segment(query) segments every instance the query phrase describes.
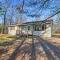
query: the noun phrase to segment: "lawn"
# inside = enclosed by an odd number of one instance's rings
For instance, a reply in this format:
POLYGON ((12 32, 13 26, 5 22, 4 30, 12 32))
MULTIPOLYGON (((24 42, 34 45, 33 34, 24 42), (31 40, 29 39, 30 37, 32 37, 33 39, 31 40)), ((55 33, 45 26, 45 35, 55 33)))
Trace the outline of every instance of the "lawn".
POLYGON ((0 46, 3 46, 8 45, 13 43, 13 41, 17 39, 16 36, 5 34, 0 34, 0 46))
POLYGON ((60 39, 60 33, 55 33, 54 32, 53 37, 59 37, 60 39))

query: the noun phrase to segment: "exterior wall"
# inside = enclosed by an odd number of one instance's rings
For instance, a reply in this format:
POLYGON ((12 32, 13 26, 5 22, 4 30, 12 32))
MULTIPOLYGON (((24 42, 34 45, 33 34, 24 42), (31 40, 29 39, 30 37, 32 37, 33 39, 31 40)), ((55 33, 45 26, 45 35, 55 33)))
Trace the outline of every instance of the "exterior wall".
POLYGON ((16 35, 16 31, 15 30, 11 30, 7 32, 9 33, 8 34, 12 35, 16 35))
MULTIPOLYGON (((23 32, 22 33, 26 34, 30 34, 31 36, 32 32, 32 25, 27 25, 25 26, 15 26, 15 29, 13 30, 10 29, 10 27, 8 27, 8 34, 15 35, 16 35, 16 31, 18 30, 23 32), (30 30, 28 30, 28 26, 30 26, 30 30)), ((46 24, 46 29, 43 31, 35 31, 34 30, 33 35, 35 35, 43 37, 51 37, 52 33, 51 32, 52 29, 51 24, 46 24)))
POLYGON ((48 27, 45 31, 43 35, 41 36, 44 37, 51 37, 52 33, 51 35, 51 27, 48 27))
MULTIPOLYGON (((41 31, 35 31, 34 30, 33 35, 44 37, 51 37, 51 26, 46 29, 47 30, 41 31)), ((26 28, 21 31, 25 34, 29 34, 32 35, 32 30, 27 30, 27 28, 26 28)), ((31 26, 31 28, 32 28, 32 27, 31 26)))
POLYGON ((42 31, 35 31, 34 30, 33 35, 35 35, 43 37, 51 37, 52 33, 51 35, 51 26, 49 26, 46 30, 42 31))
MULTIPOLYGON (((52 33, 51 35, 51 24, 47 24, 46 26, 47 28, 43 31, 35 31, 34 30, 33 35, 44 37, 51 37, 52 33)), ((22 32, 26 34, 28 33, 28 34, 32 35, 32 26, 30 24, 30 30, 28 30, 28 26, 23 27, 22 32)))
POLYGON ((30 34, 31 36, 32 32, 32 27, 33 26, 29 25, 30 26, 30 30, 28 30, 28 25, 22 28, 22 32, 25 34, 30 34))
POLYGON ((11 30, 11 27, 8 27, 8 34, 12 35, 16 35, 17 26, 16 28, 16 25, 14 30, 11 30))

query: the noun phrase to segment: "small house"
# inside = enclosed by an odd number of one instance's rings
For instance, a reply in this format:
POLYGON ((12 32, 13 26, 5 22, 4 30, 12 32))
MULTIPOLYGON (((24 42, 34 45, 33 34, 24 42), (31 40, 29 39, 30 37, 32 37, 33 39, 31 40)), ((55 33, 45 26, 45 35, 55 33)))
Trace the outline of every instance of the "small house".
POLYGON ((54 21, 50 20, 43 20, 45 21, 40 21, 28 22, 20 24, 12 25, 8 26, 8 34, 14 35, 19 34, 19 35, 22 34, 28 35, 26 34, 31 35, 32 35, 33 32, 33 35, 45 37, 51 37, 52 35, 52 22, 54 21))

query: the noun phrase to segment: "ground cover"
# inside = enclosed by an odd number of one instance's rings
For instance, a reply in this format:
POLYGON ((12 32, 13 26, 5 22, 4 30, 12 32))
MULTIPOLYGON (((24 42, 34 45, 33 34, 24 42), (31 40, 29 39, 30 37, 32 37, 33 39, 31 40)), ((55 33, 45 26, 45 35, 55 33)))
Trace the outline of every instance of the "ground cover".
POLYGON ((13 41, 17 39, 17 37, 12 35, 6 34, 0 34, 0 46, 3 46, 8 45, 13 43, 13 41))

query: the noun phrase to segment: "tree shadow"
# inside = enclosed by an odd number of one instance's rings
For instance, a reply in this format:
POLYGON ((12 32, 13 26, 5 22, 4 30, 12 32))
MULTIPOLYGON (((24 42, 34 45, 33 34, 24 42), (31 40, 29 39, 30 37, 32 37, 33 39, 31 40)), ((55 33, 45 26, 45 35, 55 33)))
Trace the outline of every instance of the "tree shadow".
POLYGON ((51 53, 52 50, 57 57, 58 55, 59 60, 60 58, 60 48, 59 48, 54 45, 50 43, 46 40, 42 39, 44 38, 39 37, 39 39, 38 39, 45 52, 47 57, 48 57, 48 60, 56 60, 51 53))
POLYGON ((32 43, 26 42, 24 41, 27 39, 22 40, 21 44, 19 45, 9 58, 8 60, 16 60, 19 56, 19 60, 37 60, 36 52, 41 51, 35 47, 39 47, 38 46, 43 48, 43 52, 44 50, 48 60, 56 60, 52 54, 51 55, 51 51, 53 51, 55 55, 59 57, 60 59, 60 49, 54 45, 43 39, 39 37, 37 37, 35 41, 34 39, 30 42, 32 43), (38 42, 37 43, 37 41, 38 41, 38 42), (25 42, 25 43, 24 44, 24 42, 25 42))
POLYGON ((32 49, 31 56, 31 60, 36 60, 36 50, 35 46, 34 39, 32 39, 32 49))
POLYGON ((8 60, 15 60, 17 53, 19 53, 20 49, 19 51, 20 48, 23 44, 25 40, 25 38, 24 38, 21 43, 15 50, 9 58, 8 60))
POLYGON ((16 50, 13 52, 13 54, 10 56, 8 60, 16 60, 16 58, 18 58, 18 56, 20 56, 19 60, 36 60, 36 55, 35 55, 35 46, 34 46, 34 41, 32 41, 32 43, 29 43, 29 42, 24 43, 25 39, 24 39, 19 46, 17 47, 16 50), (21 56, 23 56, 21 57, 21 56), (26 56, 27 55, 27 56, 26 56), (28 56, 29 56, 29 57, 28 56), (21 58, 21 59, 20 59, 21 58))

